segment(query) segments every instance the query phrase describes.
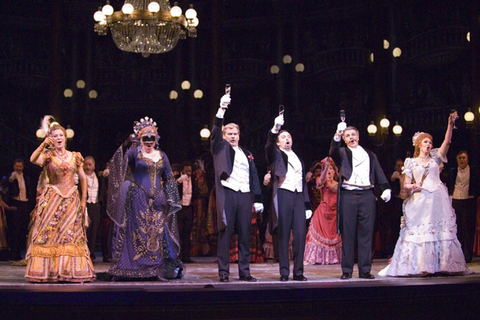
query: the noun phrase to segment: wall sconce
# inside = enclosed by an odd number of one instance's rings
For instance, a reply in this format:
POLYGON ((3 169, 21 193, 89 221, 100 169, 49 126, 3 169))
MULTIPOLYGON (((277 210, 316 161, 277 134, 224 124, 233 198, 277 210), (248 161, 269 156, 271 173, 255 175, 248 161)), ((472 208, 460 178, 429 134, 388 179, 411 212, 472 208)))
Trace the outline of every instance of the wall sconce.
POLYGON ((286 64, 290 64, 292 61, 292 57, 289 55, 285 55, 283 58, 283 63, 286 64))
POLYGON ((200 136, 203 142, 204 141, 205 141, 209 139, 211 133, 210 130, 209 130, 207 125, 206 124, 202 130, 200 130, 200 136))
POLYGON ((194 91, 194 95, 193 93, 195 99, 201 99, 203 96, 203 91, 199 89, 198 89, 194 91))
POLYGON ((397 122, 396 120, 395 125, 392 129, 393 133, 397 136, 400 136, 403 131, 403 128, 398 124, 398 120, 397 122))
POLYGON ((394 146, 399 143, 399 138, 404 129, 399 125, 398 121, 395 121, 395 124, 392 129, 394 136, 393 140, 389 141, 388 138, 389 133, 388 129, 390 125, 390 121, 385 116, 380 122, 381 131, 380 132, 379 140, 375 139, 378 129, 374 122, 375 121, 371 121, 370 125, 368 125, 367 130, 372 144, 378 147, 385 144, 389 146, 394 146))
POLYGON ((374 123, 374 121, 371 121, 370 125, 367 127, 367 131, 369 134, 369 136, 373 136, 375 135, 377 131, 377 127, 374 123))
POLYGON ((464 118, 467 124, 467 125, 472 124, 475 118, 474 114, 471 110, 471 108, 468 108, 468 111, 464 114, 464 118))
POLYGON ((72 129, 71 129, 70 125, 68 125, 66 131, 68 141, 69 140, 73 139, 73 138, 75 134, 74 130, 72 129))
POLYGON ((37 129, 36 134, 37 139, 42 140, 46 137, 44 136, 46 136, 44 131, 42 130, 44 129, 37 129))
MULTIPOLYGON (((72 140, 75 134, 75 133, 73 129, 72 130, 69 124, 66 129, 67 140, 72 140)), ((45 139, 46 136, 44 131, 42 130, 44 129, 37 129, 36 134, 36 136, 38 140, 42 140, 45 139)))
POLYGON ((188 80, 186 80, 181 83, 181 87, 183 90, 187 90, 190 89, 191 84, 190 83, 188 80))

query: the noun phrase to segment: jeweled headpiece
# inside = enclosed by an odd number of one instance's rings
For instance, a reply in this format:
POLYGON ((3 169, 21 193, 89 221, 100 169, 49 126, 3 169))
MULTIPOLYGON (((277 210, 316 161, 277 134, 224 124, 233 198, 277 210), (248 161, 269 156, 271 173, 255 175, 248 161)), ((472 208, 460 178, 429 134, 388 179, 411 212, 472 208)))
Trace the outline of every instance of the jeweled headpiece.
POLYGON ((146 133, 150 135, 152 134, 156 135, 156 140, 160 139, 160 135, 159 137, 158 132, 156 121, 155 123, 152 118, 146 117, 140 119, 140 121, 135 121, 134 124, 133 129, 137 140, 141 139, 140 138, 139 134, 143 129, 147 128, 142 134, 146 133), (147 127, 150 127, 154 129, 155 130, 153 130, 149 128, 147 127))

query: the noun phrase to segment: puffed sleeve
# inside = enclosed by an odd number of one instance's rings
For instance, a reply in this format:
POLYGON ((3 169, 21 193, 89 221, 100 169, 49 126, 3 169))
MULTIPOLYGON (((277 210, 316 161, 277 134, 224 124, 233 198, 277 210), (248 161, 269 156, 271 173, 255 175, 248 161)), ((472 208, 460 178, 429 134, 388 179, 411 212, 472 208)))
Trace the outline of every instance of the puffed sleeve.
POLYGON ((75 157, 75 162, 78 168, 83 167, 84 159, 80 152, 73 152, 73 156, 75 157))
POLYGON ((404 166, 402 168, 402 174, 406 174, 409 178, 413 179, 413 174, 412 174, 414 163, 413 159, 411 158, 406 158, 404 162, 404 166))
POLYGON ((430 155, 439 165, 442 162, 447 163, 448 161, 448 159, 447 158, 443 158, 439 152, 439 149, 437 148, 430 150, 430 155))

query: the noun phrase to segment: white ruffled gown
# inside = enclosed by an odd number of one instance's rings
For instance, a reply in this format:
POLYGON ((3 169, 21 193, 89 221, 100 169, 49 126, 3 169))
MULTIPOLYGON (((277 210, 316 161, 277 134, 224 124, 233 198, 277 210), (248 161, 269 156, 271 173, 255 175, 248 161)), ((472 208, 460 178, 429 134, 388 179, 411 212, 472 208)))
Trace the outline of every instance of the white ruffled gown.
POLYGON ((423 190, 415 193, 405 200, 400 234, 394 252, 391 263, 385 268, 379 272, 379 276, 424 276, 430 274, 440 273, 460 275, 471 274, 466 264, 460 243, 457 238, 456 216, 447 189, 442 183, 439 176, 439 164, 442 160, 438 154, 438 148, 431 151, 432 159, 425 165, 418 164, 415 159, 409 158, 405 160, 403 173, 418 182, 423 180, 423 190))

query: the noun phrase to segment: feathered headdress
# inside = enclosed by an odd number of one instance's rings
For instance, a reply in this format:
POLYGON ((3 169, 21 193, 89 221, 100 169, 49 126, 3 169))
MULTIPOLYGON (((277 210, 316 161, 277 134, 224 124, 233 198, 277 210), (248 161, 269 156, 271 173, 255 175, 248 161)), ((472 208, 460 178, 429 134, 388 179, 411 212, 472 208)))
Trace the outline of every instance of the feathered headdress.
POLYGON ((45 115, 42 119, 41 121, 40 128, 43 132, 46 137, 49 133, 51 127, 56 124, 59 124, 52 115, 45 115))

